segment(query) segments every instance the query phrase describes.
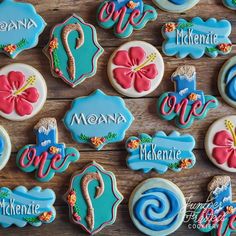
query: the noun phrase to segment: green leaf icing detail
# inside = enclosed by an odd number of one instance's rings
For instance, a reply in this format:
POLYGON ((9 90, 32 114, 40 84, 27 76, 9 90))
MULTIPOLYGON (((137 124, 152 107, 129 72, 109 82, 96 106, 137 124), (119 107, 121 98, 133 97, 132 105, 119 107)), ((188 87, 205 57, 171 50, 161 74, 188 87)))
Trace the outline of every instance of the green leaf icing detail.
POLYGON ((24 220, 29 223, 37 223, 41 221, 37 218, 35 217, 25 217, 24 220))
POLYGON ((180 23, 177 28, 180 29, 191 28, 194 24, 189 22, 187 23, 180 23))

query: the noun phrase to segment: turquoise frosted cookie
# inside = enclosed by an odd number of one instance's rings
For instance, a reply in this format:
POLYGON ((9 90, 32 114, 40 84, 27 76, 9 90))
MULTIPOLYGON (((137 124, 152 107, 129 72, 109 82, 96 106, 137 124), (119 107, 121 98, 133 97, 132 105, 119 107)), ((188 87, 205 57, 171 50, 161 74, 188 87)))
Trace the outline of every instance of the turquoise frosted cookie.
POLYGON ((168 56, 175 56, 179 58, 184 58, 188 56, 194 59, 201 58, 205 54, 211 57, 216 57, 219 55, 225 55, 230 53, 232 49, 232 44, 229 38, 231 31, 231 23, 226 20, 216 20, 215 18, 211 18, 205 21, 199 17, 195 17, 190 22, 184 19, 180 19, 176 22, 169 22, 165 24, 162 28, 162 34, 165 39, 162 46, 163 53, 168 56))
POLYGON ((4 53, 10 57, 15 58, 21 51, 29 49, 35 47, 38 43, 38 37, 43 31, 46 25, 42 17, 38 15, 33 5, 27 3, 17 2, 13 0, 3 0, 0 4, 0 52, 4 53))
POLYGON ((0 170, 2 170, 4 168, 8 161, 10 157, 11 153, 11 143, 10 138, 6 130, 1 126, 0 127, 0 170))
POLYGON ((43 191, 41 187, 35 187, 29 190, 27 190, 24 186, 20 186, 11 191, 9 188, 3 187, 0 188, 0 225, 5 228, 15 225, 22 228, 28 224, 35 227, 38 227, 44 224, 52 223, 56 217, 56 213, 55 209, 53 205, 55 201, 56 197, 54 192, 50 189, 44 189, 43 191))
POLYGON ((126 38, 130 36, 134 30, 139 30, 145 27, 147 22, 156 20, 157 16, 157 11, 150 5, 144 4, 142 0, 104 0, 100 5, 97 12, 97 22, 102 28, 107 29, 113 28, 114 33, 116 37, 121 38, 126 38))
POLYGON ((85 143, 90 144, 94 149, 101 150, 106 144, 118 142, 122 141, 124 139, 126 131, 131 125, 134 119, 133 115, 131 113, 126 106, 124 100, 117 96, 109 96, 105 94, 100 90, 95 90, 91 95, 84 97, 80 97, 74 100, 69 111, 66 114, 63 121, 66 127, 71 133, 74 140, 79 143, 85 143))
POLYGON ((169 12, 180 13, 188 10, 195 6, 200 0, 153 0, 154 3, 160 8, 165 11, 169 12))
POLYGON ((220 94, 224 100, 226 102, 231 106, 235 108, 236 108, 236 56, 234 56, 225 62, 225 63, 222 67, 219 73, 218 80, 218 87, 220 94))
POLYGON ((143 170, 144 174, 150 172, 152 169, 161 174, 165 173, 169 169, 170 169, 176 172, 179 172, 184 169, 188 169, 192 168, 195 164, 196 160, 195 156, 192 151, 195 145, 195 139, 190 134, 182 135, 174 130, 170 135, 166 135, 163 131, 159 131, 152 137, 147 134, 143 133, 137 137, 131 136, 126 142, 126 148, 129 154, 127 158, 127 164, 130 169, 135 170, 143 170))
POLYGON ((83 82, 87 78, 91 77, 96 74, 97 68, 97 64, 98 58, 103 54, 103 49, 100 45, 97 40, 97 35, 95 27, 92 25, 84 22, 82 18, 74 14, 62 23, 55 26, 51 31, 50 40, 48 44, 44 49, 45 54, 47 55, 50 61, 51 71, 54 76, 62 79, 71 86, 74 87, 83 82))
POLYGON ((236 203, 232 199, 232 189, 231 180, 229 176, 215 176, 212 180, 208 185, 208 190, 210 193, 205 203, 199 203, 194 205, 198 206, 194 213, 193 217, 196 228, 202 232, 209 233, 205 235, 218 236, 228 236, 235 235, 236 231, 236 221, 235 223, 236 215, 236 203))
POLYGON ((228 8, 234 10, 236 10, 236 1, 234 0, 222 0, 224 5, 228 8))
POLYGON ((189 128, 193 123, 195 119, 204 119, 207 115, 208 111, 218 107, 218 100, 214 96, 206 95, 201 90, 197 90, 196 75, 196 70, 194 66, 189 66, 185 65, 177 68, 177 70, 173 73, 171 77, 171 81, 175 83, 175 91, 171 92, 167 92, 161 95, 157 102, 157 110, 160 117, 165 120, 174 120, 176 125, 180 128, 189 128))
POLYGON ((65 171, 69 166, 70 162, 75 162, 79 159, 80 155, 78 151, 74 148, 70 147, 66 147, 64 143, 58 143, 58 135, 57 124, 56 119, 52 118, 42 118, 36 125, 34 128, 34 132, 36 136, 36 144, 32 145, 27 145, 22 148, 17 154, 16 161, 17 165, 22 171, 27 172, 31 172, 36 171, 35 176, 38 181, 45 182, 50 180, 54 177, 55 173, 61 173, 65 171))
POLYGON ((169 235, 175 232, 182 224, 184 220, 186 209, 186 203, 185 198, 183 194, 179 188, 173 183, 167 180, 159 178, 152 178, 142 182, 135 188, 130 197, 129 204, 129 212, 132 220, 135 226, 143 233, 150 236, 158 236, 156 235, 164 236, 169 235))
POLYGON ((98 164, 94 162, 93 163, 84 168, 81 172, 77 172, 72 176, 70 185, 69 189, 65 195, 64 198, 67 203, 69 207, 70 217, 73 223, 80 225, 84 230, 93 235, 102 230, 106 226, 112 225, 116 219, 117 209, 119 205, 122 201, 123 197, 117 188, 116 178, 112 172, 109 172, 103 169, 103 167, 98 164))

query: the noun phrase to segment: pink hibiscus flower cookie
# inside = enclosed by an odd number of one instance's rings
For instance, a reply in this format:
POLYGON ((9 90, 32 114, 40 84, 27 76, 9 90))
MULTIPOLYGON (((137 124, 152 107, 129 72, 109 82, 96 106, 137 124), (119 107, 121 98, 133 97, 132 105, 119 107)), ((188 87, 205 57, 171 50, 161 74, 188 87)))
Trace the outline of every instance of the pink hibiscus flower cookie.
POLYGON ((5 118, 10 120, 17 121, 25 120, 30 118, 37 114, 41 109, 46 101, 47 93, 47 89, 45 81, 41 74, 35 69, 28 65, 15 63, 4 67, 0 71, 0 115, 5 118))
POLYGON ((162 79, 164 72, 164 64, 162 56, 156 48, 150 44, 142 41, 131 41, 120 46, 112 55, 109 60, 108 65, 108 76, 111 83, 114 88, 120 93, 129 97, 142 97, 154 91, 159 85, 162 79))
POLYGON ((220 119, 214 122, 210 127, 207 133, 205 140, 205 148, 208 156, 211 161, 218 167, 226 171, 232 172, 236 172, 236 115, 231 115, 233 116, 227 116, 220 119))

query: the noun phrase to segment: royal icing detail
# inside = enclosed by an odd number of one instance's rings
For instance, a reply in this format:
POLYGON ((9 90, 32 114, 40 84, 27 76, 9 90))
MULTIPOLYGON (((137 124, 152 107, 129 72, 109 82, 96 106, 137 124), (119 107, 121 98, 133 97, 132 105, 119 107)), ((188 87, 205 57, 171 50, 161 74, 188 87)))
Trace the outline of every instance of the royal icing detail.
POLYGON ((188 10, 195 6, 199 1, 200 0, 153 0, 154 3, 160 8, 165 11, 170 12, 180 13, 188 10))
POLYGON ((226 176, 215 176, 208 186, 208 190, 210 194, 206 203, 202 204, 199 204, 199 206, 195 212, 194 218, 194 222, 197 226, 196 228, 202 232, 206 233, 211 232, 211 236, 230 236, 236 232, 236 203, 232 201, 232 189, 230 177, 226 176))
POLYGON ((106 144, 122 141, 124 139, 126 130, 130 127, 134 119, 131 113, 126 107, 123 99, 119 97, 115 96, 109 96, 105 94, 100 90, 97 90, 90 95, 86 97, 81 97, 74 100, 71 106, 71 108, 66 114, 64 118, 64 123, 66 127, 71 133, 74 140, 79 143, 88 143, 93 147, 98 150, 102 149, 106 144))
POLYGON ((156 20, 157 16, 157 11, 151 5, 144 4, 142 0, 106 0, 98 7, 97 18, 98 24, 103 28, 108 29, 113 28, 114 33, 116 37, 123 38, 129 37, 132 34, 133 30, 139 30, 145 27, 145 26, 148 21, 152 21, 156 20))
POLYGON ((232 115, 234 116, 227 116, 220 119, 214 122, 210 127, 206 135, 205 142, 205 148, 208 156, 211 161, 218 167, 226 171, 232 172, 236 172, 236 116, 232 115))
POLYGON ((35 47, 38 43, 38 38, 45 28, 46 24, 41 16, 37 14, 33 5, 26 3, 16 2, 12 0, 3 0, 0 4, 0 52, 4 53, 10 57, 15 58, 18 54, 24 50, 29 49, 35 47))
POLYGON ((0 127, 0 170, 2 170, 4 168, 8 161, 10 157, 11 153, 11 143, 10 138, 6 130, 1 126, 0 127))
POLYGON ((36 115, 42 108, 46 100, 47 94, 47 89, 45 81, 42 75, 34 68, 28 65, 15 63, 16 64, 11 64, 0 69, 0 116, 10 120, 17 121, 25 120, 30 118, 36 115))
POLYGON ((147 235, 153 236, 160 235, 169 235, 176 231, 180 227, 184 220, 186 209, 186 204, 184 196, 180 189, 176 185, 169 181, 164 179, 158 178, 151 178, 139 184, 132 193, 129 202, 129 210, 131 218, 135 226, 142 232, 147 235))
POLYGON ((165 173, 168 169, 168 168, 176 172, 179 172, 184 169, 188 169, 193 167, 196 161, 196 159, 192 151, 195 145, 195 139, 190 135, 182 135, 174 130, 168 137, 163 131, 159 131, 152 137, 147 134, 142 134, 138 137, 131 136, 126 142, 126 148, 129 154, 127 158, 127 164, 130 169, 135 170, 143 170, 144 174, 150 172, 152 169, 161 174, 165 173))
POLYGON ((62 79, 71 86, 75 87, 86 79, 95 75, 97 68, 97 59, 101 56, 103 52, 103 48, 98 44, 96 30, 94 26, 84 22, 82 18, 74 14, 62 23, 57 25, 52 29, 49 44, 45 47, 44 51, 50 60, 51 68, 53 75, 62 79))
POLYGON ((162 119, 167 120, 175 120, 176 125, 180 128, 189 128, 193 123, 195 119, 204 119, 210 109, 216 108, 218 106, 218 102, 216 98, 212 96, 208 95, 204 95, 204 92, 196 89, 196 71, 194 66, 189 66, 185 65, 185 66, 178 67, 176 71, 172 75, 171 79, 175 84, 175 91, 162 94, 158 100, 157 105, 158 113, 162 119))
POLYGON ((28 191, 24 186, 20 186, 12 190, 5 187, 0 188, 0 225, 5 228, 12 226, 10 225, 15 225, 18 227, 23 227, 29 224, 33 226, 38 227, 44 224, 52 223, 55 219, 56 215, 56 212, 53 206, 56 198, 55 193, 50 189, 46 189, 44 190, 40 187, 35 187, 28 191))
POLYGON ((57 128, 57 121, 53 118, 42 118, 36 125, 34 128, 34 132, 36 136, 36 145, 28 145, 19 150, 16 158, 16 162, 18 166, 22 171, 27 172, 31 172, 36 171, 35 177, 38 181, 45 182, 50 180, 54 177, 55 173, 61 173, 65 171, 69 166, 70 162, 75 162, 79 159, 80 155, 78 151, 74 148, 69 147, 65 147, 65 143, 58 143, 57 128))
POLYGON ((162 46, 163 53, 170 57, 175 55, 180 58, 184 58, 189 56, 195 59, 201 58, 205 54, 211 57, 216 57, 219 55, 225 55, 231 52, 232 48, 232 44, 229 38, 231 31, 231 23, 226 20, 221 20, 219 21, 214 18, 211 18, 205 21, 204 21, 199 17, 195 17, 189 22, 184 19, 179 19, 177 23, 171 22, 165 24, 162 29, 162 33, 165 40, 162 46))
POLYGON ((79 225, 90 234, 95 234, 101 230, 106 226, 114 223, 116 219, 117 208, 122 201, 123 197, 117 188, 116 179, 113 173, 105 170, 97 163, 93 162, 80 172, 74 174, 71 180, 70 187, 68 191, 64 196, 65 200, 68 204, 71 218, 72 222, 79 225))
POLYGON ((236 10, 236 1, 234 0, 222 0, 224 5, 228 8, 234 10, 236 10))
POLYGON ((236 108, 236 55, 225 62, 220 71, 218 78, 218 88, 221 95, 225 102, 226 102, 231 106, 236 108))
POLYGON ((110 58, 108 64, 108 76, 111 83, 114 88, 120 93, 130 97, 141 97, 146 95, 154 91, 159 85, 162 79, 164 72, 164 64, 162 56, 156 48, 150 44, 142 41, 132 41, 124 44, 115 51, 110 58))

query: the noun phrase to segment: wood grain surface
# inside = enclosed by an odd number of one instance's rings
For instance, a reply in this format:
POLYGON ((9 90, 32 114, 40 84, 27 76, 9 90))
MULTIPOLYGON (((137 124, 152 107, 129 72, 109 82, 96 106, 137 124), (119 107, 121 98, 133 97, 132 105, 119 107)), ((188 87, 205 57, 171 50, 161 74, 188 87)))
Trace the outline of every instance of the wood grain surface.
MULTIPOLYGON (((232 23, 233 31, 230 37, 233 43, 236 44, 236 17, 235 12, 224 7, 221 0, 201 0, 199 4, 185 13, 179 14, 172 14, 158 10, 159 15, 157 20, 148 24, 143 30, 134 32, 132 36, 127 39, 116 39, 110 30, 105 30, 97 26, 95 18, 96 10, 101 1, 89 0, 27 0, 27 2, 32 3, 48 24, 40 39, 39 44, 36 48, 23 52, 14 60, 10 59, 4 55, 0 54, 0 67, 13 62, 25 63, 34 66, 44 75, 48 88, 48 98, 43 110, 35 117, 25 122, 10 122, 0 118, 0 124, 6 128, 11 138, 13 146, 13 152, 10 160, 5 168, 0 172, 1 186, 12 188, 22 184, 28 188, 38 185, 44 188, 48 187, 53 189, 57 196, 56 205, 57 217, 54 223, 37 228, 28 226, 21 229, 14 227, 6 229, 0 229, 0 235, 15 236, 25 236, 32 235, 36 236, 61 235, 87 235, 77 226, 69 222, 68 208, 61 198, 69 186, 69 180, 72 173, 83 168, 88 163, 94 160, 101 164, 104 168, 113 172, 117 177, 119 189, 125 198, 118 210, 118 216, 114 225, 106 228, 98 234, 106 236, 131 235, 142 235, 133 225, 129 217, 127 205, 130 194, 134 187, 142 181, 151 177, 163 177, 172 181, 180 187, 186 197, 195 202, 204 202, 207 197, 207 185, 213 176, 220 174, 227 174, 231 176, 234 190, 236 187, 236 175, 224 172, 212 165, 206 155, 203 144, 206 131, 211 123, 218 118, 227 115, 236 114, 235 110, 227 105, 219 96, 217 85, 218 72, 225 61, 236 53, 236 48, 229 56, 214 58, 204 57, 198 60, 169 58, 164 56, 165 66, 165 75, 162 83, 154 92, 147 97, 139 99, 124 98, 127 105, 135 117, 135 121, 127 133, 127 137, 131 135, 136 135, 140 132, 152 134, 156 131, 162 130, 168 133, 173 130, 177 130, 183 133, 191 133, 196 139, 196 148, 194 152, 197 158, 197 165, 192 169, 177 173, 169 171, 163 176, 157 174, 153 172, 146 174, 129 170, 126 165, 126 152, 124 148, 124 142, 107 146, 101 151, 97 152, 85 145, 79 145, 75 143, 61 121, 65 113, 69 109, 72 99, 81 96, 85 96, 98 88, 110 95, 118 95, 116 91, 112 88, 107 78, 106 69, 109 57, 116 47, 129 40, 144 40, 161 49, 162 38, 160 29, 165 22, 175 20, 181 17, 189 19, 198 15, 204 19, 211 17, 219 19, 228 19, 232 23), (51 27, 69 17, 72 13, 76 13, 86 21, 94 25, 97 30, 99 43, 104 47, 105 51, 99 60, 97 74, 73 89, 60 80, 52 77, 47 57, 42 53, 42 49, 48 41, 51 27), (24 173, 17 168, 15 161, 16 152, 24 145, 36 142, 32 130, 34 126, 40 118, 54 116, 59 123, 59 140, 79 149, 81 157, 77 163, 71 164, 65 173, 57 174, 49 183, 39 183, 34 178, 34 173, 24 173), (204 90, 205 94, 216 95, 220 102, 219 109, 210 111, 205 120, 196 121, 190 129, 184 130, 178 130, 172 123, 160 120, 156 114, 155 104, 158 96, 165 91, 173 91, 173 85, 170 81, 170 75, 178 65, 189 64, 196 66, 197 72, 197 81, 198 89, 204 90)), ((190 229, 188 224, 184 224, 173 236, 195 236, 206 235, 190 229)), ((151 0, 145 0, 145 2, 154 6, 151 0)))

